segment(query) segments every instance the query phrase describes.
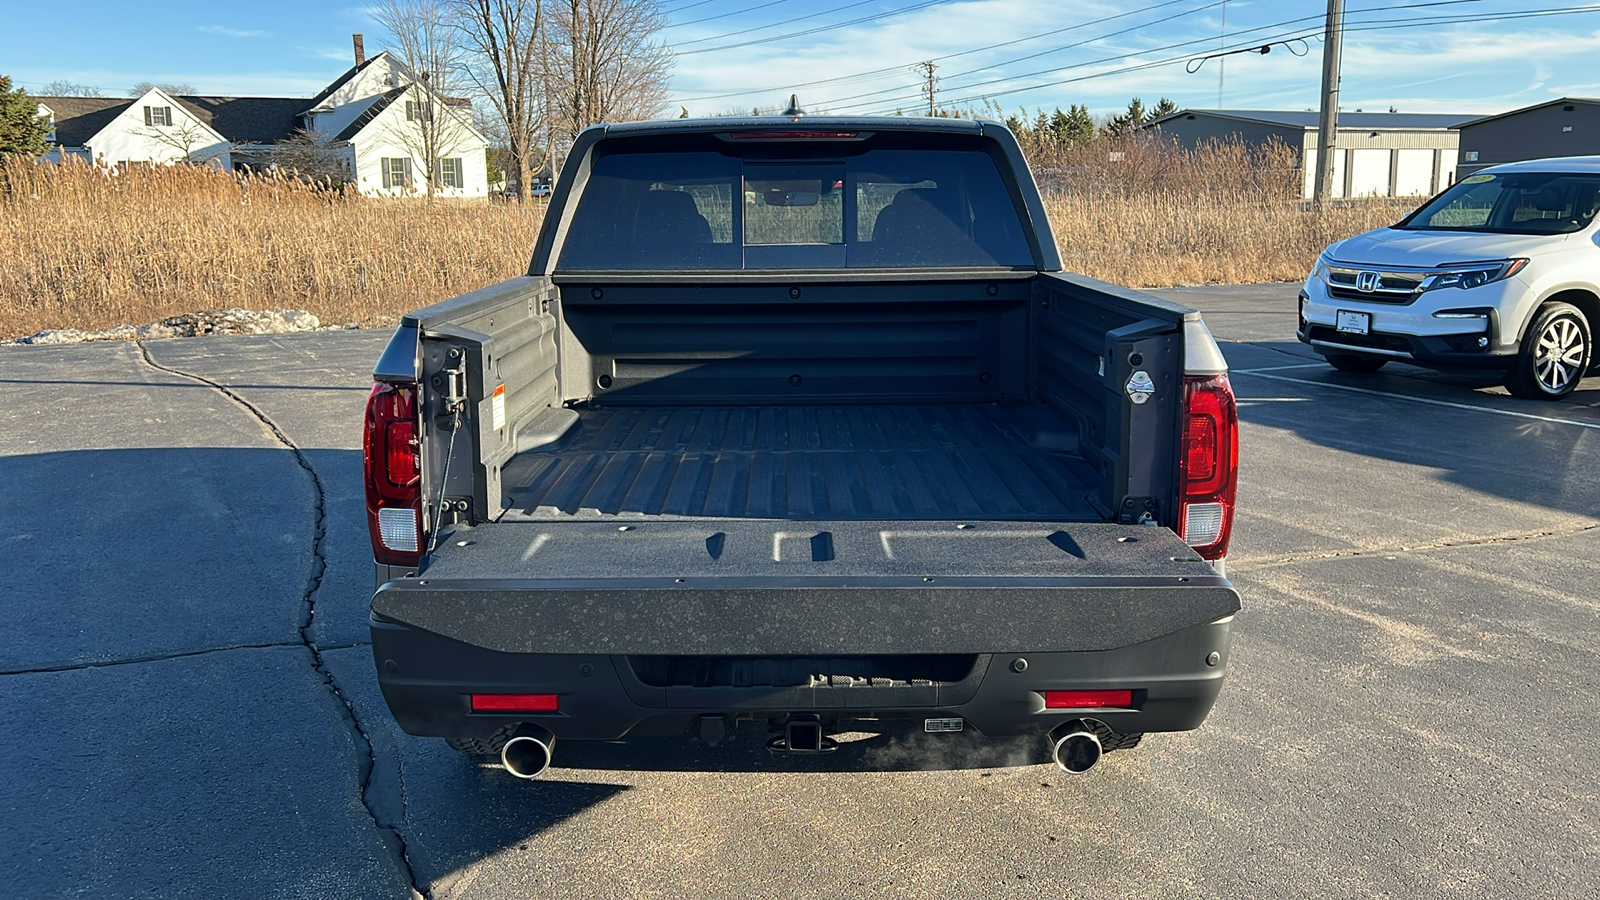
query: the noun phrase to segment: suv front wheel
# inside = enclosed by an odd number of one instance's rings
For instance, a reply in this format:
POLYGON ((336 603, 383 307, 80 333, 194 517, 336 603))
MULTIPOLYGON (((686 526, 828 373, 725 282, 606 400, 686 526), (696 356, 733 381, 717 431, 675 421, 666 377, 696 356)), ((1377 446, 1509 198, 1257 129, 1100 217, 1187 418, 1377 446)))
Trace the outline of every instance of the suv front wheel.
POLYGON ((1520 350, 1507 374, 1505 386, 1512 395, 1527 399, 1557 400, 1573 391, 1589 367, 1592 351, 1591 332, 1586 318, 1579 309, 1567 303, 1551 302, 1538 309, 1524 336, 1520 350))

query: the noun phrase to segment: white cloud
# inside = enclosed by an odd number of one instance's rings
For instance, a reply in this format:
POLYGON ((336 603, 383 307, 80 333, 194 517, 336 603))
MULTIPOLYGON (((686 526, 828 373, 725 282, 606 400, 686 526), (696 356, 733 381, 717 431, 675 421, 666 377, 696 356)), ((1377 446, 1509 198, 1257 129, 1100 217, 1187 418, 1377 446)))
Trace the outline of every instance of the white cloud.
POLYGON ((256 29, 240 29, 219 25, 198 26, 198 31, 239 39, 265 37, 271 36, 269 31, 256 29))
POLYGON ((316 47, 308 46, 298 46, 297 51, 306 56, 317 59, 334 60, 353 64, 353 49, 347 48, 320 46, 316 47))

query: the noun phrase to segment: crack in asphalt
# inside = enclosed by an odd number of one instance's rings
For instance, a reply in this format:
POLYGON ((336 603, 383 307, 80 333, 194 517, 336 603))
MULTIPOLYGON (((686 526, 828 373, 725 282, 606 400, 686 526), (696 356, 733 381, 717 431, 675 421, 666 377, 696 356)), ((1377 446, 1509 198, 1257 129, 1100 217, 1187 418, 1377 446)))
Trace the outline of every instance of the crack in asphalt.
MULTIPOLYGON (((151 654, 107 660, 32 667, 21 669, 0 670, 0 676, 40 674, 75 671, 158 662, 234 651, 291 648, 303 647, 303 643, 299 641, 242 644, 151 654)), ((370 646, 370 642, 355 642, 351 643, 320 645, 319 650, 339 650, 370 646)))
POLYGON ((1228 564, 1229 571, 1251 571, 1324 560, 1420 553, 1449 549, 1525 542, 1573 536, 1600 529, 1600 522, 1567 529, 1549 529, 1481 538, 1454 539, 1384 548, 1320 551, 1277 557, 1263 557, 1230 559, 1228 564))
POLYGON ((376 763, 372 740, 360 723, 353 704, 339 686, 310 633, 316 615, 316 596, 328 567, 324 544, 326 536, 326 490, 322 480, 301 449, 264 411, 225 385, 204 376, 165 366, 155 361, 142 340, 135 340, 143 361, 152 368, 208 385, 245 410, 267 428, 282 447, 290 452, 311 481, 313 492, 314 527, 311 547, 313 559, 312 569, 303 596, 303 615, 298 628, 299 643, 310 653, 313 668, 333 697, 339 701, 348 725, 364 749, 359 772, 361 802, 374 826, 382 833, 396 861, 404 871, 413 895, 431 900, 431 893, 422 885, 410 859, 409 849, 398 825, 389 822, 379 813, 370 796, 376 763))

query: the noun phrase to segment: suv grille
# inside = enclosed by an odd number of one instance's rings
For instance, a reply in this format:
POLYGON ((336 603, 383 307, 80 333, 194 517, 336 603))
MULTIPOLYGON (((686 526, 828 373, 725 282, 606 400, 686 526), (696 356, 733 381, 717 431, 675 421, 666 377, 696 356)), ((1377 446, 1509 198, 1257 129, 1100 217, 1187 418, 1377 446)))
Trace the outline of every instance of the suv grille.
POLYGON ((1403 304, 1413 302, 1421 291, 1424 274, 1413 272, 1382 271, 1345 266, 1329 265, 1327 278, 1329 295, 1336 298, 1370 302, 1403 304), (1362 291, 1357 286, 1364 272, 1377 277, 1370 291, 1362 291))

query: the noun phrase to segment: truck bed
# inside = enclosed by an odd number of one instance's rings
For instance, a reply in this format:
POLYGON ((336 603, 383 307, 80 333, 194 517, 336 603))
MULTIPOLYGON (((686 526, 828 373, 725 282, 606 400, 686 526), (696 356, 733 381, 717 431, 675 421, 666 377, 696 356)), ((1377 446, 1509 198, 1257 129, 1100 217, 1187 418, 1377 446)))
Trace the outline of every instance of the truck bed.
POLYGON ((1076 454, 1076 431, 1043 406, 970 405, 702 406, 580 409, 578 422, 557 444, 516 455, 502 470, 502 485, 509 501, 503 520, 620 516, 861 520, 946 519, 1096 521, 1106 518, 1089 500, 1096 476, 1076 454))

